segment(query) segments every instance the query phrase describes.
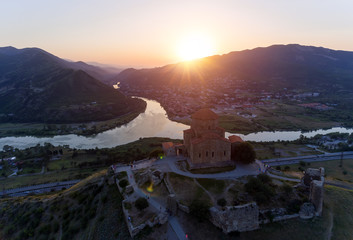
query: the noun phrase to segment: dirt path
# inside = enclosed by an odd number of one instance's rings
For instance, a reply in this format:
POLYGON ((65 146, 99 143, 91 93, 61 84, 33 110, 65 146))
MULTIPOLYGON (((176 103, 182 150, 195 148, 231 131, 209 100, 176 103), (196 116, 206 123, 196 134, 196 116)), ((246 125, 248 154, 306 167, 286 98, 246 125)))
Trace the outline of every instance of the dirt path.
POLYGON ((327 238, 325 239, 330 240, 331 240, 332 236, 333 222, 333 215, 331 211, 329 211, 329 222, 330 220, 327 232, 327 238))
POLYGON ((58 240, 61 240, 62 238, 62 224, 60 223, 59 233, 58 240))
POLYGON ((207 189, 206 189, 195 179, 192 180, 196 183, 194 184, 198 185, 201 189, 203 189, 205 192, 210 198, 213 203, 213 204, 215 207, 217 203, 216 202, 214 198, 207 189))

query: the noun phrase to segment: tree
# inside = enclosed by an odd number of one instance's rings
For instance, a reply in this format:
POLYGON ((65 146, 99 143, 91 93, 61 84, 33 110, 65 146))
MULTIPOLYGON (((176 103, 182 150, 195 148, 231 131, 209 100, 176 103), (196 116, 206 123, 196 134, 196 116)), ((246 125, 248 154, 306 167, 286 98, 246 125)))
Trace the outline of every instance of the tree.
POLYGON ((164 155, 164 153, 162 149, 157 149, 153 150, 152 152, 150 152, 149 156, 150 160, 152 158, 156 158, 160 157, 164 155))
POLYGON ((144 198, 141 197, 139 198, 135 201, 135 207, 139 210, 141 211, 142 210, 148 207, 149 205, 148 201, 144 198))
POLYGON ((287 195, 288 195, 293 192, 293 190, 292 186, 291 186, 288 184, 284 183, 281 187, 281 190, 287 195))
POLYGON ((244 164, 249 164, 254 162, 256 157, 256 153, 253 147, 250 143, 246 142, 241 142, 243 143, 237 143, 233 146, 232 147, 232 160, 237 161, 244 164))
POLYGON ((124 180, 119 181, 119 185, 121 188, 125 188, 129 183, 126 179, 122 179, 124 180))
POLYGON ((208 219, 210 214, 209 211, 210 206, 204 201, 198 200, 194 200, 191 204, 189 208, 190 212, 190 214, 197 218, 200 221, 204 221, 202 220, 208 219))
POLYGON ((217 200, 217 204, 222 207, 226 206, 227 202, 224 198, 221 198, 217 200))

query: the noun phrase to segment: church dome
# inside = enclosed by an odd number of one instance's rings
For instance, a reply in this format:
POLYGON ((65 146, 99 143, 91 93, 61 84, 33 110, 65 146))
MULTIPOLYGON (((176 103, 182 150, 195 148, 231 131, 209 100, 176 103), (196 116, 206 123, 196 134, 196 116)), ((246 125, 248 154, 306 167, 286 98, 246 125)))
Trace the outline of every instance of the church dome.
POLYGON ((192 115, 192 119, 211 120, 215 120, 218 119, 218 115, 208 108, 204 108, 199 110, 193 114, 192 115))

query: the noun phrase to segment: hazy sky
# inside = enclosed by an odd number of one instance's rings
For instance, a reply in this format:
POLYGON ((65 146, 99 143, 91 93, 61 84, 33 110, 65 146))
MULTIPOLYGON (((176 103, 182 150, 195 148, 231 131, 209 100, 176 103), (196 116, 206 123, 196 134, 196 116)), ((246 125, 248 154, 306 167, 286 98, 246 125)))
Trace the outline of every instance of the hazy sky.
POLYGON ((181 42, 190 35, 199 35, 212 44, 213 53, 222 54, 234 51, 276 44, 297 43, 307 45, 321 46, 336 49, 353 50, 353 0, 214 0, 210 1, 202 0, 84 0, 0 0, 0 46, 13 46, 18 48, 31 47, 38 47, 50 52, 62 58, 75 60, 92 61, 103 63, 130 66, 157 66, 180 61, 178 50, 181 42))

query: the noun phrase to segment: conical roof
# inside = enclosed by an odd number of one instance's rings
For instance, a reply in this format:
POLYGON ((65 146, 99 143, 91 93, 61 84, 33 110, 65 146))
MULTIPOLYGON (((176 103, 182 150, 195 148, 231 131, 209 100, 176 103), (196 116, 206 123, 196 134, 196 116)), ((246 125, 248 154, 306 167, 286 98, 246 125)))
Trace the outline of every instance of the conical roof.
POLYGON ((193 114, 192 113, 192 118, 194 119, 209 120, 213 120, 218 119, 218 115, 208 108, 204 108, 199 110, 198 111, 193 114))

